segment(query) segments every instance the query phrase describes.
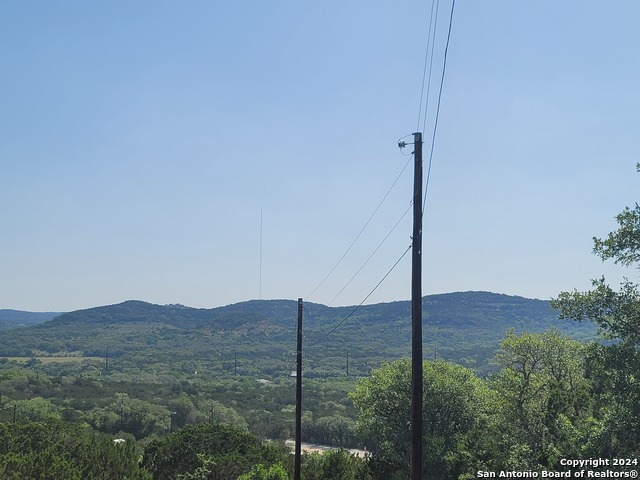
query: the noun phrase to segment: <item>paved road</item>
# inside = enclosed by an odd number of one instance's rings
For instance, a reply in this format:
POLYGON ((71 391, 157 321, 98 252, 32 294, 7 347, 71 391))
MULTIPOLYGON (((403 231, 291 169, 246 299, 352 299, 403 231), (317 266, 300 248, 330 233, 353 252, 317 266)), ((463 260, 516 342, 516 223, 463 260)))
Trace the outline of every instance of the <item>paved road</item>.
MULTIPOLYGON (((303 453, 314 453, 312 452, 322 453, 329 450, 339 450, 339 448, 323 445, 314 444, 302 442, 301 447, 303 453)), ((366 456, 369 453, 365 450, 353 449, 345 449, 352 454, 362 458, 366 456)), ((292 449, 296 448, 295 447, 295 440, 286 440, 284 443, 292 449)))

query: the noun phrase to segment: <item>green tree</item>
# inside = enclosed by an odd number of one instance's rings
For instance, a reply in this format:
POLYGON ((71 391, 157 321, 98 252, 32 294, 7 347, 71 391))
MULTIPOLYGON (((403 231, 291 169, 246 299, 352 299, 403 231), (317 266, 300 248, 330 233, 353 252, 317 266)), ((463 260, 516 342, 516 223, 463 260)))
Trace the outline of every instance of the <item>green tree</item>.
MULTIPOLYGON (((488 399, 490 395, 488 389, 474 373, 461 366, 442 361, 424 362, 423 376, 423 470, 426 478, 456 478, 462 473, 459 468, 465 468, 455 453, 458 446, 479 422, 489 405, 488 399)), ((372 467, 381 478, 406 478, 409 470, 410 433, 411 365, 409 360, 403 359, 387 364, 372 372, 371 376, 358 382, 351 396, 359 412, 355 430, 373 454, 372 467)))
POLYGON ((264 444, 252 435, 233 426, 220 424, 189 425, 165 437, 153 440, 144 452, 143 464, 153 475, 154 480, 172 480, 180 475, 184 478, 201 478, 205 480, 224 480, 233 479, 249 471, 254 466, 260 464, 268 466, 278 463, 287 464, 290 456, 288 451, 275 445, 264 444))
MULTIPOLYGON (((607 456, 640 454, 640 290, 638 284, 625 278, 618 290, 613 290, 603 277, 592 281, 593 289, 585 292, 561 292, 551 305, 559 310, 561 318, 579 321, 591 321, 598 325, 601 335, 610 342, 605 345, 595 345, 590 350, 590 374, 596 384, 596 390, 601 393, 601 410, 593 427, 588 444, 590 454, 607 456)), ((619 227, 604 239, 594 238, 594 251, 603 261, 613 259, 615 263, 627 267, 640 268, 640 206, 636 202, 634 208, 626 207, 616 218, 619 227)), ((640 162, 636 168, 640 173, 640 162)))
POLYGON ((129 397, 127 393, 116 393, 113 401, 105 407, 91 409, 86 416, 86 420, 97 429, 110 433, 120 430, 133 434, 137 438, 142 438, 154 434, 163 434, 169 431, 171 424, 171 414, 167 408, 147 401, 129 397))
POLYGON ((305 454, 302 459, 301 477, 307 480, 369 480, 373 479, 369 467, 369 461, 358 457, 345 450, 331 450, 321 454, 319 453, 305 454))
POLYGON ((183 393, 169 402, 169 408, 171 411, 171 424, 172 430, 183 427, 188 424, 193 423, 200 423, 207 420, 207 416, 199 411, 194 405, 191 398, 187 395, 183 393))
POLYGON ((304 420, 302 424, 302 435, 305 441, 340 447, 350 447, 356 444, 354 436, 354 421, 337 413, 331 415, 318 418, 314 420, 310 414, 304 420))
POLYGON ((502 401, 501 409, 503 420, 513 448, 517 445, 529 453, 522 458, 519 468, 524 469, 543 467, 555 467, 558 460, 572 455, 579 456, 580 443, 579 438, 591 415, 590 385, 585 376, 585 345, 553 330, 541 333, 524 333, 517 335, 510 331, 501 343, 501 350, 495 359, 503 368, 492 383, 502 401))
MULTIPOLYGON (((48 400, 41 397, 35 397, 27 400, 17 400, 13 402, 17 413, 17 418, 31 422, 42 421, 61 420, 61 409, 48 400)), ((12 408, 10 404, 8 408, 12 408)))
POLYGON ((151 480, 149 473, 139 467, 133 444, 124 444, 116 445, 110 437, 93 432, 90 428, 72 424, 51 421, 46 423, 0 423, 0 435, 3 447, 0 451, 0 478, 10 480, 38 479, 43 480, 82 480, 86 479, 103 480, 118 478, 133 480, 151 480))
POLYGON ((281 464, 277 464, 267 467, 261 464, 258 464, 251 469, 248 473, 239 476, 237 480, 289 480, 289 476, 284 468, 281 464))

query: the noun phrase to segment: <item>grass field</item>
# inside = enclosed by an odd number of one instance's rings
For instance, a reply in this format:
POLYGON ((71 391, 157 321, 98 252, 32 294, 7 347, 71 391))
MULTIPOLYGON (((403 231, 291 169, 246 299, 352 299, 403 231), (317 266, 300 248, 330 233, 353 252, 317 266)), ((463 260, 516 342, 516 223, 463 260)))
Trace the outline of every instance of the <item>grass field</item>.
POLYGON ((44 364, 57 363, 80 363, 84 361, 104 361, 103 357, 83 357, 75 356, 73 357, 0 357, 9 361, 15 361, 19 363, 26 363, 33 358, 35 358, 44 364))

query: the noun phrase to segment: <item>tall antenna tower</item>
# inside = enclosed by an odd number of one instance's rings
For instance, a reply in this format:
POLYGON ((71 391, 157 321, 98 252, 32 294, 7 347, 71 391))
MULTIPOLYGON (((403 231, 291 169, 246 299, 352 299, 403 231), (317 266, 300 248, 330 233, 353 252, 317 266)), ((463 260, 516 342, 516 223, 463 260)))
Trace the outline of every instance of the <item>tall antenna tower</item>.
POLYGON ((259 299, 262 299, 262 259, 263 253, 262 255, 263 249, 263 212, 261 208, 260 215, 260 231, 259 254, 259 299))

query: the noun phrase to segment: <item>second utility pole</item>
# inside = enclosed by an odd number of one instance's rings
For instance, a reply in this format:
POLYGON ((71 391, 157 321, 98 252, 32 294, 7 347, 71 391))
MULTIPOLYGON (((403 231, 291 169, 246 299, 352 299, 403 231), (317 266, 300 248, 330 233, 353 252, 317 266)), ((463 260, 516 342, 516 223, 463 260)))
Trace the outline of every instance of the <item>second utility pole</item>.
POLYGON ((422 480, 422 430, 423 379, 422 322, 422 290, 421 286, 422 270, 421 250, 422 246, 422 178, 423 174, 422 161, 422 134, 418 132, 414 134, 414 179, 413 212, 412 261, 412 285, 411 289, 412 309, 412 379, 411 430, 411 480, 422 480))
POLYGON ((296 384, 296 410, 295 439, 294 480, 300 480, 301 470, 301 424, 302 402, 302 324, 303 302, 302 298, 298 298, 297 341, 297 361, 296 384))

